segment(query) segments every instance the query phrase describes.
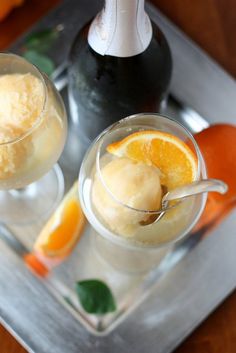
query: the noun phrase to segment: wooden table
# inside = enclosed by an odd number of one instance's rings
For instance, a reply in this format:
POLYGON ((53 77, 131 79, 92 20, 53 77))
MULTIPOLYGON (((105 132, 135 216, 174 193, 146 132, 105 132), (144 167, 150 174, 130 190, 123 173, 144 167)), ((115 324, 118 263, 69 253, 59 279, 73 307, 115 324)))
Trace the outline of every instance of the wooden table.
MULTIPOLYGON (((177 26, 181 28, 227 70, 231 74, 236 77, 236 43, 235 39, 236 29, 236 17, 235 4, 234 0, 200 0, 196 1, 180 0, 173 0, 169 1, 161 0, 152 0, 177 26)), ((189 337, 174 353, 236 353, 236 292, 235 292, 189 337)), ((13 11, 8 18, 0 24, 0 50, 2 50, 15 40, 19 34, 23 32, 42 16, 51 8, 61 1, 59 0, 42 1, 38 0, 26 0, 24 6, 13 11)), ((0 325, 0 353, 26 353, 25 349, 0 325)))

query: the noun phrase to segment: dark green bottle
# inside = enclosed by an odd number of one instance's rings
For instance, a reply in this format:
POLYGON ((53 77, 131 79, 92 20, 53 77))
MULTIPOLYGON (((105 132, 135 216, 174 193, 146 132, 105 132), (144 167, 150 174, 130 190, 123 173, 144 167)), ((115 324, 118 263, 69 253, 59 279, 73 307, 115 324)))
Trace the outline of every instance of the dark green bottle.
POLYGON ((167 96, 172 70, 172 61, 169 46, 163 34, 156 25, 152 23, 144 10, 144 0, 106 0, 104 8, 93 21, 86 25, 78 34, 72 46, 69 59, 69 98, 71 114, 73 121, 78 124, 80 135, 89 143, 104 129, 113 123, 129 115, 142 112, 157 112, 161 110, 167 96))

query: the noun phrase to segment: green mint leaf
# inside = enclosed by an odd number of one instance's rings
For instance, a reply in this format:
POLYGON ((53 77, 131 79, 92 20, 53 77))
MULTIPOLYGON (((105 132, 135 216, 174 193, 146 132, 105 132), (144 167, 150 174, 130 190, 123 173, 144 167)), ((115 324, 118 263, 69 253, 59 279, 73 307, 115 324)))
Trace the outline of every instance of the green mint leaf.
POLYGON ((44 53, 48 50, 49 50, 52 45, 58 37, 58 31, 53 28, 54 29, 47 29, 37 32, 35 32, 29 35, 26 39, 25 43, 25 47, 29 50, 36 50, 37 52, 44 53))
POLYGON ((23 55, 25 59, 26 59, 30 62, 36 66, 42 71, 44 72, 49 76, 52 74, 55 68, 55 65, 53 61, 49 58, 48 57, 33 50, 26 50, 23 55))
POLYGON ((105 314, 116 310, 116 306, 114 298, 111 291, 107 285, 103 282, 99 280, 95 279, 87 280, 80 281, 76 283, 76 291, 78 295, 80 302, 82 306, 85 311, 91 314, 105 314))

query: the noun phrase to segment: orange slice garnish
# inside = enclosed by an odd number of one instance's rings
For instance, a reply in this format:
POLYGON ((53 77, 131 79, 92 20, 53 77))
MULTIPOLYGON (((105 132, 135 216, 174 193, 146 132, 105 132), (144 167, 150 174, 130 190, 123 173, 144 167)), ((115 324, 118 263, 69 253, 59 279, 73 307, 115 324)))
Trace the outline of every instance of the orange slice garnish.
POLYGON ((189 147, 182 140, 175 136, 161 131, 152 130, 150 131, 140 131, 129 135, 120 141, 115 142, 107 146, 107 151, 112 154, 118 157, 127 157, 131 159, 153 165, 160 169, 161 174, 160 176, 161 184, 165 185, 170 190, 183 185, 190 183, 196 179, 197 175, 197 161, 196 157, 189 147))
POLYGON ((63 258, 69 254, 80 238, 85 224, 85 217, 80 206, 77 194, 77 188, 78 186, 76 182, 62 202, 56 211, 46 224, 39 235, 35 243, 34 248, 35 252, 40 255, 52 258, 63 258))

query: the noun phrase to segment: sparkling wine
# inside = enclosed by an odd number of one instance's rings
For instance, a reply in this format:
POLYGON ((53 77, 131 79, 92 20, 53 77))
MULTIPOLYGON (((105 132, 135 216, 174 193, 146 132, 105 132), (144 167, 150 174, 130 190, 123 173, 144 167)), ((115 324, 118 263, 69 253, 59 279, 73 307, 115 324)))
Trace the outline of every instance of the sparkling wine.
POLYGON ((100 14, 80 31, 73 44, 70 55, 69 76, 69 99, 72 118, 79 126, 81 134, 88 142, 95 138, 103 129, 125 116, 144 111, 153 112, 160 111, 167 94, 171 75, 172 63, 168 44, 163 34, 156 25, 152 24, 144 9, 144 0, 107 0, 104 8, 100 14))

